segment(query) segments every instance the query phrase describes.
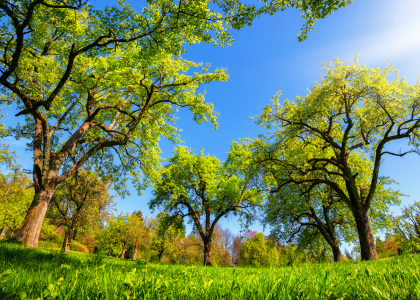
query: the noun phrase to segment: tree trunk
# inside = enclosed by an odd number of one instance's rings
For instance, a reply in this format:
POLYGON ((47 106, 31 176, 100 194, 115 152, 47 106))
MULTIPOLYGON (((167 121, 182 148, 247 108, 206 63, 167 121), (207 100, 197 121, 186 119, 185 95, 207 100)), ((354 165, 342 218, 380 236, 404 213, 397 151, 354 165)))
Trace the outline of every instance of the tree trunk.
POLYGON ((207 266, 212 266, 212 262, 211 245, 211 241, 204 241, 204 265, 207 266))
POLYGON ((36 192, 32 203, 28 211, 21 227, 16 238, 21 241, 24 246, 30 247, 34 248, 38 246, 38 242, 39 236, 45 215, 49 204, 51 199, 54 194, 55 190, 55 186, 47 190, 41 190, 36 192))
POLYGON ((65 253, 69 253, 71 242, 73 236, 74 230, 74 228, 69 228, 65 233, 65 235, 62 247, 61 252, 65 253))
POLYGON ((165 251, 164 248, 163 250, 159 250, 158 253, 158 257, 160 263, 161 261, 161 260, 165 251))
POLYGON ((133 254, 133 258, 131 259, 136 260, 137 258, 138 248, 138 244, 135 244, 134 253, 133 254))
POLYGON ((338 244, 336 247, 332 247, 332 249, 335 263, 336 262, 343 262, 344 260, 340 250, 338 246, 338 244))
POLYGON ((353 214, 356 222, 359 239, 361 251, 361 260, 374 260, 378 259, 376 248, 374 243, 374 239, 372 234, 369 220, 367 212, 363 208, 358 210, 353 210, 353 214))
POLYGON ((3 239, 5 236, 7 231, 7 227, 4 227, 1 232, 0 235, 0 239, 3 239))
POLYGON ((126 243, 124 241, 122 248, 122 252, 120 258, 123 259, 125 258, 126 247, 126 243))

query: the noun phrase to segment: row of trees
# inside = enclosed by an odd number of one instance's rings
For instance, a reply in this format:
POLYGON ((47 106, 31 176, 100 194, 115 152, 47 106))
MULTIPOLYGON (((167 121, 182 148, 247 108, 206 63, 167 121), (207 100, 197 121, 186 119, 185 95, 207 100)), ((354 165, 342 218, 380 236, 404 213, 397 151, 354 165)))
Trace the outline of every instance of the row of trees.
MULTIPOLYGON (((270 133, 255 140, 233 144, 227 161, 223 163, 202 154, 195 156, 188 149, 178 148, 167 166, 155 172, 160 164, 158 141, 163 136, 175 142, 178 138, 174 125, 175 113, 179 107, 189 107, 198 123, 206 121, 216 122, 213 106, 204 102, 204 94, 198 92, 201 85, 209 82, 227 80, 224 70, 209 71, 210 66, 182 60, 187 44, 206 42, 225 46, 231 43, 230 31, 251 24, 255 17, 293 6, 302 12, 307 21, 302 33, 306 34, 316 20, 352 1, 302 1, 262 2, 260 8, 233 0, 212 3, 217 11, 211 10, 210 2, 196 1, 181 2, 155 1, 146 5, 140 13, 125 4, 99 11, 82 0, 36 1, 1 2, 0 78, 4 103, 12 103, 25 118, 24 124, 11 130, 15 138, 30 138, 34 162, 33 175, 34 197, 16 237, 28 246, 36 247, 46 213, 58 188, 68 180, 76 180, 78 171, 93 169, 106 182, 112 182, 116 190, 124 193, 126 176, 131 173, 140 189, 149 180, 154 182, 155 196, 150 205, 156 209, 163 208, 174 216, 190 217, 204 245, 204 264, 211 264, 211 247, 214 228, 220 218, 232 214, 238 214, 246 223, 255 217, 254 207, 265 206, 264 222, 278 227, 273 231, 281 238, 305 238, 320 234, 329 244, 337 261, 343 260, 337 245, 344 240, 359 239, 362 260, 378 258, 372 232, 388 223, 387 206, 398 203, 400 194, 388 187, 391 180, 379 176, 381 163, 386 155, 404 156, 414 150, 393 154, 385 145, 397 140, 405 140, 415 148, 418 142, 419 114, 419 85, 410 85, 398 77, 387 80, 392 68, 373 69, 354 63, 344 64, 337 60, 324 66, 324 74, 306 97, 280 103, 278 94, 257 118, 257 123, 267 128, 270 133), (193 74, 190 69, 202 67, 200 71, 193 74)), ((67 200, 63 200, 63 208, 56 204, 57 211, 65 209, 67 200)))
MULTIPOLYGON (((47 223, 53 228, 44 228, 43 239, 62 240, 62 252, 69 252, 72 239, 85 244, 91 252, 99 252, 124 258, 170 262, 175 263, 208 263, 207 249, 201 235, 197 230, 187 237, 182 217, 162 212, 156 218, 144 217, 140 211, 132 214, 121 214, 115 217, 111 215, 112 199, 108 193, 109 186, 90 172, 83 171, 68 180, 60 186, 53 198, 47 213, 47 223), (57 238, 56 231, 64 230, 63 236, 57 238)), ((306 262, 323 262, 337 259, 335 251, 328 240, 322 238, 322 234, 304 230, 298 234, 299 238, 289 239, 288 245, 283 245, 276 238, 283 227, 286 227, 294 221, 286 223, 278 223, 274 226, 271 238, 267 239, 260 233, 245 230, 244 237, 236 237, 228 230, 224 230, 213 221, 211 239, 212 263, 219 265, 235 265, 272 266, 306 262)), ((378 237, 375 243, 379 257, 386 257, 400 254, 404 252, 415 253, 420 250, 419 227, 419 202, 403 209, 402 215, 392 218, 394 226, 383 243, 378 237)), ((23 214, 11 214, 7 209, 0 213, 0 225, 3 237, 8 229, 8 236, 13 237, 22 219, 23 214), (9 224, 18 224, 15 228, 9 224)), ((23 203, 19 195, 31 189, 31 185, 13 186, 3 191, 3 199, 8 199, 10 206, 16 208, 23 203)), ((357 250, 361 248, 356 246, 352 254, 346 252, 341 260, 358 258, 357 250)), ((273 214, 279 213, 278 209, 271 208, 273 214)), ((26 209, 31 204, 26 200, 26 209)), ((201 226, 205 227, 205 220, 201 226)))
MULTIPOLYGON (((182 217, 189 217, 205 243, 206 264, 211 264, 211 230, 220 218, 231 213, 239 215, 247 222, 256 217, 251 208, 262 207, 262 221, 273 229, 272 234, 277 240, 298 242, 311 240, 317 235, 321 235, 332 249, 335 261, 344 261, 339 246, 342 241, 359 243, 362 260, 378 259, 373 233, 387 227, 392 220, 388 214, 389 207, 400 203, 401 193, 389 186, 396 181, 379 176, 380 167, 386 155, 402 156, 414 152, 419 142, 420 114, 419 105, 420 83, 411 86, 397 75, 389 82, 391 67, 369 68, 356 62, 344 64, 337 59, 324 65, 324 74, 304 98, 298 97, 293 101, 285 100, 283 105, 279 100, 280 92, 256 119, 257 123, 268 129, 269 133, 254 140, 244 140, 240 143, 233 143, 225 163, 213 157, 193 154, 190 149, 178 147, 168 164, 154 175, 154 198, 150 203, 151 208, 164 209, 182 217), (388 150, 386 145, 398 140, 403 140, 415 148, 397 153, 388 150)), ((400 226, 401 235, 412 234, 402 222, 400 226)))
POLYGON ((177 129, 173 126, 179 107, 188 107, 197 123, 210 120, 217 127, 213 105, 204 101, 204 93, 198 91, 201 84, 226 80, 225 69, 210 71, 210 66, 187 61, 182 58, 188 46, 202 42, 225 46, 232 42, 230 31, 251 24, 255 18, 294 6, 306 20, 299 38, 304 38, 317 20, 348 4, 352 0, 322 1, 263 1, 256 6, 243 3, 238 0, 216 1, 191 0, 187 1, 170 1, 166 0, 148 1, 138 12, 123 1, 99 11, 86 0, 8 0, 0 2, 0 77, 2 104, 12 104, 18 111, 17 116, 25 116, 24 122, 11 130, 15 137, 29 139, 33 157, 33 170, 34 198, 16 237, 26 246, 36 247, 46 212, 57 187, 88 164, 105 178, 114 183, 114 188, 124 194, 126 176, 131 174, 140 188, 144 187, 144 175, 160 164, 158 140, 163 136, 174 142, 178 140, 177 129), (120 162, 114 162, 117 156, 120 162))

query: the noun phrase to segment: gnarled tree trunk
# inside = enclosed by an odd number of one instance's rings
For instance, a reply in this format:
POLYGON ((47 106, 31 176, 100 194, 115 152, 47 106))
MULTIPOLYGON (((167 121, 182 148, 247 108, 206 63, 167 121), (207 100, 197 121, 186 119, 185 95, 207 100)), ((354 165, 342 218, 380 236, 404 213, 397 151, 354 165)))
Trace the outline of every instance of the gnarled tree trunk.
POLYGON ((23 245, 34 248, 38 246, 38 241, 43 221, 51 199, 54 194, 55 190, 55 186, 48 189, 37 191, 35 193, 34 199, 29 209, 16 238, 21 241, 23 245))
POLYGON ((204 243, 204 265, 207 266, 212 266, 212 260, 211 245, 211 241, 209 240, 205 241, 203 241, 204 243))
POLYGON ((83 205, 79 207, 78 208, 76 212, 71 221, 71 223, 68 227, 68 229, 65 233, 65 237, 63 243, 61 251, 65 253, 69 253, 71 243, 71 239, 72 241, 74 234, 75 236, 76 225, 80 217, 84 206, 83 205))
POLYGON ((332 249, 335 263, 336 262, 343 262, 344 260, 340 250, 338 246, 338 244, 336 247, 332 247, 332 249))
POLYGON ((368 216, 367 211, 363 209, 357 209, 353 210, 353 213, 356 223, 359 239, 361 250, 361 260, 374 260, 378 259, 375 245, 373 236, 371 230, 370 224, 368 216))
POLYGON ((61 252, 65 253, 69 253, 71 242, 71 241, 73 237, 74 232, 74 228, 69 228, 65 233, 65 235, 62 247, 61 252))

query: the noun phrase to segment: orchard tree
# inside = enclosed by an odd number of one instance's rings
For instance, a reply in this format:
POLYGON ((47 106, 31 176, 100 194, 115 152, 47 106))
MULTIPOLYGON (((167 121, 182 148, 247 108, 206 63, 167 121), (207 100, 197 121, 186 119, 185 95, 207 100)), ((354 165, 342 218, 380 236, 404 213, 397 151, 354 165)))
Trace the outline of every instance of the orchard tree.
POLYGON ((399 216, 393 218, 393 228, 394 232, 403 246, 407 248, 411 248, 411 252, 415 253, 420 251, 420 202, 414 202, 413 204, 406 207, 402 209, 402 214, 399 216))
MULTIPOLYGON (((33 188, 33 183, 27 175, 22 172, 21 166, 16 163, 17 157, 15 153, 9 150, 9 145, 7 145, 2 141, 0 141, 0 214, 0 238, 4 238, 10 229, 13 236, 19 228, 23 220, 33 198, 34 191, 33 188)), ((2 136, 6 132, 1 122, 0 125, 0 133, 2 136)))
POLYGON ((97 237, 101 248, 106 248, 108 252, 108 256, 112 255, 111 254, 115 255, 119 253, 120 258, 125 258, 125 255, 130 238, 130 233, 128 224, 129 214, 120 214, 116 217, 112 217, 106 227, 97 234, 97 237))
POLYGON ((267 106, 258 118, 258 123, 269 129, 273 129, 270 145, 263 150, 266 159, 284 167, 284 176, 278 179, 278 189, 291 184, 306 184, 311 188, 321 185, 329 185, 347 206, 354 218, 359 239, 362 260, 378 259, 376 251, 369 218, 369 212, 374 202, 380 207, 385 207, 388 200, 377 193, 380 180, 379 172, 381 164, 386 155, 404 156, 414 150, 398 153, 392 152, 385 147, 388 143, 398 140, 403 140, 415 145, 420 124, 419 113, 419 100, 420 84, 410 85, 397 74, 391 82, 387 78, 392 70, 391 67, 369 68, 356 62, 344 64, 337 59, 324 65, 324 76, 313 86, 306 97, 297 97, 295 101, 285 101, 283 105, 279 102, 279 93, 274 98, 271 105, 267 106))
POLYGON ((258 233, 252 238, 248 238, 244 243, 241 249, 241 265, 248 266, 276 266, 278 263, 278 259, 279 259, 277 251, 273 241, 269 240, 266 241, 264 234, 258 233))
POLYGON ((160 263, 164 254, 170 256, 175 250, 174 248, 181 238, 185 238, 185 227, 183 223, 183 219, 179 216, 172 217, 166 212, 162 211, 158 216, 156 220, 156 225, 154 229, 155 233, 153 238, 152 249, 157 251, 158 259, 160 263))
POLYGON ((249 165, 251 153, 245 145, 234 143, 229 153, 228 160, 224 163, 213 156, 205 156, 202 150, 198 156, 194 154, 187 148, 181 146, 175 149, 173 156, 169 159, 169 163, 154 175, 154 197, 149 204, 151 209, 161 209, 173 215, 190 218, 204 245, 204 265, 212 265, 212 259, 211 245, 214 229, 217 223, 222 217, 226 217, 231 214, 245 216, 252 207, 261 203, 264 194, 255 186, 255 172, 249 165))
POLYGON ((110 210, 113 203, 112 197, 108 192, 110 186, 100 179, 92 172, 81 170, 59 185, 54 195, 51 200, 49 211, 47 214, 50 219, 52 219, 56 226, 62 226, 65 230, 65 235, 61 251, 65 253, 69 253, 71 242, 77 229, 88 229, 94 227, 99 227, 103 222, 110 218, 110 210))
POLYGON ((112 218, 106 228, 98 233, 98 240, 100 241, 100 245, 108 250, 108 255, 119 253, 119 257, 123 259, 126 255, 127 250, 131 245, 133 248, 133 260, 137 259, 139 248, 144 248, 151 244, 153 236, 154 219, 143 217, 141 212, 138 211, 131 214, 120 214, 117 216, 112 218))
POLYGON ((130 243, 133 247, 133 254, 132 259, 137 261, 138 254, 140 249, 144 250, 151 248, 151 244, 153 240, 153 236, 155 235, 153 227, 156 227, 156 219, 148 217, 143 217, 141 211, 135 211, 130 217, 128 221, 129 232, 130 236, 130 243))
POLYGON ((267 203, 263 206, 264 222, 272 228, 271 235, 285 243, 295 242, 296 243, 311 244, 317 234, 321 234, 332 250, 335 262, 343 262, 343 257, 339 247, 343 236, 345 238, 346 230, 351 231, 347 213, 341 199, 334 194, 330 187, 320 186, 314 187, 309 193, 305 194, 303 186, 297 186, 289 185, 268 196, 267 203))
POLYGON ((204 66, 201 71, 187 73, 188 69, 200 65, 180 59, 185 50, 185 45, 206 42, 216 45, 229 45, 232 41, 229 31, 251 24, 254 19, 264 13, 273 13, 291 6, 299 10, 306 19, 301 38, 305 35, 317 19, 323 18, 337 8, 348 5, 352 0, 322 1, 292 1, 263 3, 258 7, 241 3, 237 0, 219 1, 171 1, 165 0, 149 1, 141 12, 137 12, 123 1, 119 1, 119 6, 108 7, 102 11, 97 10, 85 0, 17 0, 0 2, 1 27, 0 52, 0 83, 2 87, 2 100, 15 105, 19 111, 16 116, 25 116, 24 126, 15 128, 15 136, 28 138, 33 151, 33 176, 35 188, 35 196, 18 235, 25 246, 37 247, 39 234, 47 208, 57 186, 71 176, 89 160, 96 162, 100 169, 116 179, 129 172, 140 175, 159 163, 159 153, 158 140, 162 135, 175 142, 174 112, 180 107, 187 107, 192 111, 195 121, 215 120, 212 104, 204 104, 204 94, 196 92, 200 85, 208 82, 226 80, 223 70, 208 73, 208 65, 204 66), (122 167, 113 166, 114 155, 118 156, 122 167))
POLYGON ((5 237, 6 233, 11 230, 13 235, 19 228, 31 203, 34 193, 32 180, 17 167, 19 166, 14 166, 14 169, 0 174, 0 238, 5 237))

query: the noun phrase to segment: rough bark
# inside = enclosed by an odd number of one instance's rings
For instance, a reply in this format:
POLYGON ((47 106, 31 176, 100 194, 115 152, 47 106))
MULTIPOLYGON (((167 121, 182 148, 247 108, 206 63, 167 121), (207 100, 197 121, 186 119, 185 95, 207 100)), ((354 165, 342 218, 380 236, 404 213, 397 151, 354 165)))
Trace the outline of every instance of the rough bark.
POLYGON ((34 248, 38 246, 38 242, 39 236, 44 218, 49 204, 52 197, 55 191, 55 186, 46 190, 35 191, 34 199, 29 209, 16 238, 21 241, 24 246, 30 247, 34 248))
POLYGON ((359 239, 361 250, 361 260, 374 260, 378 259, 375 245, 373 236, 371 230, 370 224, 368 216, 367 211, 363 209, 353 210, 353 213, 356 223, 359 239))
POLYGON ((204 241, 204 265, 207 266, 212 266, 212 260, 211 245, 211 241, 207 240, 209 241, 204 241))
POLYGON ((329 233, 325 228, 320 228, 320 231, 323 236, 331 248, 333 253, 335 263, 336 262, 343 262, 344 260, 342 255, 337 241, 334 237, 333 234, 329 233))
POLYGON ((340 250, 338 246, 338 245, 335 247, 333 247, 331 246, 333 253, 335 263, 336 262, 343 262, 344 260, 340 250))
POLYGON ((75 235, 76 225, 81 215, 81 212, 83 208, 83 204, 82 206, 78 207, 76 212, 71 221, 71 223, 68 227, 68 229, 65 233, 65 237, 63 243, 63 245, 61 251, 65 253, 69 253, 72 238, 75 235))
POLYGON ((65 233, 65 235, 62 247, 61 252, 65 253, 69 253, 70 249, 71 241, 73 237, 74 232, 74 228, 69 228, 65 233))

